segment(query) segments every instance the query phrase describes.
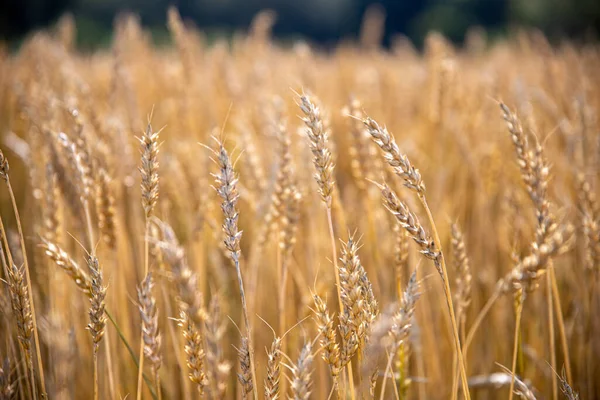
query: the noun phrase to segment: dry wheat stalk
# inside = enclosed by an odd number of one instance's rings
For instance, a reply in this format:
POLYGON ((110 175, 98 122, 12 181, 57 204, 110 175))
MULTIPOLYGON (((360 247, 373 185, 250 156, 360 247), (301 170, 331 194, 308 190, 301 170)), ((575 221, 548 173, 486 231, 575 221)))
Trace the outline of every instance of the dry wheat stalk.
MULTIPOLYGON (((557 229, 555 219, 550 210, 550 203, 547 197, 547 188, 549 180, 549 167, 544 155, 543 148, 535 136, 533 149, 529 149, 526 138, 523 134, 518 117, 510 111, 506 105, 500 103, 501 111, 512 137, 515 147, 523 181, 525 182, 529 196, 534 204, 536 215, 536 222, 535 241, 533 245, 533 252, 537 253, 537 248, 546 244, 557 229)), ((552 263, 543 256, 537 259, 541 263, 537 268, 536 275, 548 268, 548 273, 546 277, 546 287, 548 292, 547 309, 549 322, 554 320, 553 302, 560 302, 560 296, 552 263)), ((570 377, 570 362, 568 354, 568 348, 561 308, 557 306, 556 311, 566 365, 570 377)), ((554 341, 554 325, 550 323, 549 336, 551 355, 551 366, 556 368, 556 357, 554 341)), ((552 376, 553 395, 556 396, 558 390, 556 376, 552 376)), ((527 289, 532 289, 536 285, 529 282, 527 289)))
MULTIPOLYGON (((216 186, 215 189, 222 199, 221 207, 224 217, 222 228, 225 234, 224 244, 230 255, 235 267, 240 294, 247 334, 246 338, 249 357, 249 371, 253 382, 256 382, 256 378, 254 356, 254 348, 252 342, 252 328, 248 314, 248 308, 246 300, 245 291, 240 264, 240 257, 241 253, 240 242, 243 232, 238 230, 238 219, 239 215, 236 207, 239 196, 237 189, 237 177, 228 154, 222 143, 216 139, 219 150, 214 152, 219 170, 219 174, 214 174, 216 186)), ((253 385, 253 392, 255 400, 257 400, 258 394, 256 385, 253 385)))
MULTIPOLYGON (((23 270, 25 279, 26 289, 22 294, 26 296, 30 313, 31 313, 31 320, 38 372, 39 376, 41 396, 47 396, 43 362, 42 361, 41 350, 38 332, 35 307, 35 303, 33 299, 33 288, 30 273, 30 269, 25 244, 25 239, 16 200, 9 175, 9 163, 0 149, 0 175, 4 180, 6 184, 16 222, 20 247, 20 253, 23 260, 23 270)), ((4 265, 5 271, 9 276, 11 272, 8 268, 14 268, 14 263, 3 222, 0 217, 0 233, 5 247, 7 259, 7 264, 4 265)), ((35 380, 33 369, 33 363, 30 364, 31 385, 32 395, 36 397, 35 380)))

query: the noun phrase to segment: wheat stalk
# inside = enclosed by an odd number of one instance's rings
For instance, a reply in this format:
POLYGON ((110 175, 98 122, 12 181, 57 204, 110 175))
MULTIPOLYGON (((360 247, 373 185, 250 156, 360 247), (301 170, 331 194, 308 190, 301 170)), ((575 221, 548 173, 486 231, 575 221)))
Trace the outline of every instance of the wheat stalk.
MULTIPOLYGON (((238 284, 242 305, 247 334, 250 372, 253 382, 256 382, 256 377, 254 355, 254 349, 252 341, 252 328, 248 314, 248 310, 240 264, 240 257, 241 253, 240 242, 242 236, 242 232, 238 230, 238 212, 236 206, 239 196, 237 189, 237 178, 228 154, 222 143, 216 139, 219 150, 214 152, 219 170, 219 174, 214 174, 216 185, 215 189, 222 199, 221 207, 224 217, 222 228, 225 234, 224 244, 227 249, 236 269, 238 284)), ((256 385, 253 385, 253 391, 254 399, 257 400, 258 396, 256 385)))

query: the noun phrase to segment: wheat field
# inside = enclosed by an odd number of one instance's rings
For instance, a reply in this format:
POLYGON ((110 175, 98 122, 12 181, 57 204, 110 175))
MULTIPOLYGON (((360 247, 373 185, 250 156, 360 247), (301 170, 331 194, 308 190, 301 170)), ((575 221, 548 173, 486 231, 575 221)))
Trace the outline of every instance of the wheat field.
POLYGON ((590 44, 550 43, 538 32, 522 32, 492 44, 481 31, 472 31, 461 49, 432 32, 420 52, 405 39, 397 38, 388 50, 378 47, 378 20, 366 21, 360 40, 323 50, 301 42, 283 45, 270 39, 271 13, 259 13, 248 32, 212 42, 170 10, 167 21, 173 45, 157 47, 132 14, 117 18, 111 48, 85 53, 74 48, 74 21, 65 17, 55 28, 31 35, 16 52, 0 48, 0 227, 2 262, 0 301, 0 399, 98 399, 336 399, 593 399, 600 398, 600 208, 595 197, 600 183, 600 48, 590 44))

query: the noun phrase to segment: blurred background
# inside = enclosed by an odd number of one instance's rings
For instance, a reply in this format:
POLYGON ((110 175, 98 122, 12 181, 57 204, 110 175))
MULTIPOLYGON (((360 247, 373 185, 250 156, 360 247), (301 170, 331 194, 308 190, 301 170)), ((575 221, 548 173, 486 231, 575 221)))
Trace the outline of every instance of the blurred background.
POLYGON ((158 43, 169 41, 165 26, 166 11, 169 6, 175 5, 184 19, 206 31, 209 37, 228 35, 236 31, 247 29, 254 15, 265 8, 276 11, 277 20, 273 30, 274 35, 281 40, 303 38, 326 46, 344 39, 354 39, 358 35, 365 10, 375 5, 384 11, 386 20, 383 44, 389 44, 394 34, 405 34, 419 47, 428 31, 437 30, 456 43, 461 43, 470 27, 482 26, 492 39, 509 33, 516 27, 539 27, 553 42, 565 37, 578 40, 594 40, 600 29, 600 0, 381 0, 377 1, 363 0, 118 0, 0 0, 0 38, 15 47, 33 30, 52 25, 62 15, 67 12, 74 15, 78 30, 77 43, 80 48, 95 48, 110 43, 112 26, 115 16, 120 12, 129 11, 140 15, 142 24, 151 30, 154 40, 158 43))

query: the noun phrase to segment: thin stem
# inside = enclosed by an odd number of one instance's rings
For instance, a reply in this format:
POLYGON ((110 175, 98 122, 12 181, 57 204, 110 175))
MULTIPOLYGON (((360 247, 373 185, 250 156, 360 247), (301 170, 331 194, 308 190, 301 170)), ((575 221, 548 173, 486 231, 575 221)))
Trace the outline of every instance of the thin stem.
POLYGON ((458 389, 459 371, 458 373, 458 359, 455 352, 453 355, 452 366, 453 375, 452 386, 451 400, 455 400, 457 399, 458 389))
POLYGON ((388 355, 388 359, 384 373, 381 388, 379 400, 383 400, 384 398, 385 391, 386 387, 387 377, 388 376, 392 361, 392 357, 388 355))
MULTIPOLYGON (((278 302, 279 324, 279 328, 278 333, 281 337, 285 331, 285 300, 287 277, 287 262, 283 258, 281 252, 280 246, 277 246, 277 264, 278 294, 278 302)), ((280 233, 278 230, 277 237, 277 243, 279 243, 280 237, 280 233)))
POLYGON ((239 260, 237 256, 232 252, 232 257, 235 266, 238 282, 243 311, 243 314, 246 327, 248 341, 248 345, 250 358, 250 364, 251 374, 253 382, 253 394, 254 400, 258 400, 258 382, 256 377, 254 353, 254 349, 252 333, 246 300, 243 282, 239 260))
POLYGON ((560 339, 563 351, 564 364, 566 373, 567 381, 569 382, 573 382, 571 373, 570 356, 562 310, 561 307, 561 300, 558 288, 555 271, 553 267, 549 269, 549 273, 551 277, 551 287, 553 295, 555 309, 555 313, 557 318, 560 339))
POLYGON ((343 313, 344 309, 341 297, 341 287, 338 267, 337 264, 337 253, 333 225, 331 209, 328 206, 327 211, 328 224, 329 230, 332 249, 332 261, 334 266, 334 270, 336 285, 336 290, 338 299, 339 307, 339 312, 343 313))
MULTIPOLYGON (((143 389, 142 384, 142 377, 144 365, 144 347, 143 328, 140 334, 140 347, 139 354, 140 364, 138 370, 137 393, 137 400, 141 400, 142 396, 143 389)), ((144 246, 144 277, 148 276, 149 264, 149 245, 148 241, 149 231, 149 222, 147 217, 145 223, 144 246)), ((161 390, 157 386, 157 390, 161 390)))
MULTIPOLYGON (((546 290, 547 294, 546 298, 548 318, 549 330, 549 342, 551 357, 551 366, 554 371, 558 370, 557 369, 557 365, 555 343, 554 321, 553 308, 553 297, 551 287, 551 280, 550 273, 546 273, 546 290)), ((552 376, 552 388, 553 400, 557 400, 558 396, 558 388, 557 375, 553 373, 552 376)), ((549 262, 548 269, 551 269, 552 267, 549 262)))
POLYGON ((444 290, 452 327, 456 351, 458 358, 464 395, 466 400, 470 400, 470 394, 468 388, 466 369, 463 357, 455 314, 447 270, 444 257, 441 248, 441 243, 431 211, 423 194, 419 193, 419 198, 426 212, 434 238, 436 246, 440 252, 440 261, 442 273, 442 278, 444 285, 444 290))
POLYGON ((21 250, 25 267, 25 272, 30 300, 34 338, 39 374, 40 375, 41 393, 42 397, 47 397, 44 374, 44 370, 42 362, 40 345, 37 325, 37 321, 31 281, 30 276, 28 260, 25 245, 23 232, 14 194, 8 175, 6 177, 6 182, 11 200, 12 206, 14 213, 20 238, 21 250))
MULTIPOLYGON (((337 263, 337 252, 334 233, 332 215, 330 207, 327 207, 327 214, 329 230, 332 248, 332 258, 334 267, 334 271, 336 283, 337 293, 339 305, 339 310, 340 316, 344 311, 344 307, 342 302, 341 293, 341 287, 340 282, 339 271, 337 263)), ((349 389, 351 393, 351 399, 354 399, 355 395, 354 390, 354 385, 352 365, 350 360, 347 365, 349 389)))
POLYGON ((93 369, 94 391, 94 400, 98 400, 99 396, 98 389, 98 354, 98 349, 96 345, 94 345, 93 356, 93 369))
MULTIPOLYGON (((452 400, 456 400, 458 393, 458 378, 459 378, 457 361, 458 362, 456 355, 454 353, 453 358, 453 371, 457 371, 453 373, 452 392, 452 400)), ((466 357, 466 352, 464 351, 465 335, 465 331, 466 317, 460 317, 459 326, 459 335, 461 343, 463 343, 463 356, 465 360, 465 364, 467 362, 466 357)))
POLYGON ((112 368, 112 361, 110 341, 110 336, 108 330, 105 333, 104 338, 106 346, 107 356, 107 360, 109 374, 108 379, 109 377, 109 384, 110 388, 111 398, 117 398, 116 396, 115 387, 115 383, 112 368))
POLYGON ((96 246, 95 245, 94 233, 92 223, 91 215, 89 207, 87 200, 85 200, 83 206, 85 215, 88 240, 89 241, 90 253, 91 255, 95 255, 96 246))
POLYGON ((511 373, 511 380, 509 396, 509 400, 513 400, 513 395, 515 379, 515 374, 517 359, 517 355, 519 346, 519 342, 520 324, 523 306, 524 300, 524 294, 521 289, 521 293, 518 294, 519 297, 516 312, 516 319, 514 337, 514 343, 512 360, 511 373))
MULTIPOLYGON (((277 258, 279 285, 279 302, 278 300, 279 308, 278 310, 279 314, 279 334, 281 338, 285 333, 286 321, 286 301, 289 257, 287 252, 282 255, 281 249, 277 245, 277 258)), ((287 382, 284 378, 280 383, 280 389, 281 393, 286 393, 286 386, 287 382)), ((283 337, 282 350, 285 354, 287 348, 285 339, 283 337)), ((278 237, 280 234, 278 230, 278 237)), ((279 243, 279 238, 277 242, 279 243)))

